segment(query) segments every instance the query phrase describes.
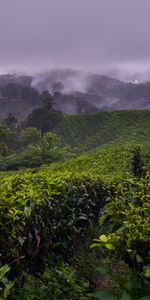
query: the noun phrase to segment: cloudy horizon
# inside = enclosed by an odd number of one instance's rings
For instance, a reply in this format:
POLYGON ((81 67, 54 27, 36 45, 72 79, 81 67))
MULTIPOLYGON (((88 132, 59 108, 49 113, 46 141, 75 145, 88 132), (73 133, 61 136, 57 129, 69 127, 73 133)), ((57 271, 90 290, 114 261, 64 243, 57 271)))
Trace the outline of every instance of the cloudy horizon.
POLYGON ((130 77, 140 76, 140 73, 144 74, 150 78, 150 42, 149 38, 150 18, 149 19, 150 4, 150 0, 60 0, 28 0, 24 1, 14 0, 2 0, 0 4, 0 73, 22 71, 30 73, 44 71, 57 68, 69 68, 108 74, 123 79, 130 77))

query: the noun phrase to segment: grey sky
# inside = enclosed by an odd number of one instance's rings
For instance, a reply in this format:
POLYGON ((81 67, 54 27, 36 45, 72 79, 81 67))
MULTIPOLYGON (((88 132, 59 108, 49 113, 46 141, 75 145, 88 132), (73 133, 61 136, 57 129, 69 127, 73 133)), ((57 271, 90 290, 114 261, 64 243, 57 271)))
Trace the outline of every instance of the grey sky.
POLYGON ((70 67, 78 69, 102 72, 104 68, 110 69, 120 67, 127 70, 137 71, 150 69, 150 0, 0 0, 0 72, 7 71, 12 71, 17 69, 29 71, 63 67, 70 67))

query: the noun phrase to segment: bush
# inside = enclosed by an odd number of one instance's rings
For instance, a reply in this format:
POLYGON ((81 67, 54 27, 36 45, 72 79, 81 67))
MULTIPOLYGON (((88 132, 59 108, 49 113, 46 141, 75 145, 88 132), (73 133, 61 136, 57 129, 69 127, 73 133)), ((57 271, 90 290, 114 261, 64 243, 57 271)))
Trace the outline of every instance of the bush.
MULTIPOLYGON (((108 252, 113 251, 120 257, 124 259, 130 266, 134 270, 143 271, 148 277, 148 270, 150 263, 150 228, 149 224, 150 216, 150 177, 147 170, 147 175, 139 180, 137 178, 123 181, 123 183, 119 183, 113 186, 112 189, 113 196, 109 199, 102 211, 100 220, 101 232, 99 239, 95 240, 95 246, 98 245, 104 247, 108 252)), ((150 276, 150 269, 149 274, 150 276)))
POLYGON ((74 179, 62 181, 58 179, 52 179, 44 173, 34 174, 30 174, 22 175, 21 174, 1 180, 0 190, 1 196, 0 202, 1 242, 1 256, 2 264, 11 264, 10 278, 20 277, 23 271, 27 271, 29 273, 40 272, 44 271, 46 260, 55 261, 57 256, 60 256, 64 261, 69 262, 70 258, 75 254, 77 248, 80 243, 81 239, 92 225, 97 221, 99 210, 102 206, 108 194, 107 187, 102 183, 87 179, 74 179))
POLYGON ((107 286, 102 290, 90 295, 95 299, 99 299, 99 297, 103 297, 106 299, 116 299, 143 300, 150 299, 150 288, 149 284, 150 274, 150 228, 149 224, 150 216, 150 176, 148 168, 145 168, 145 176, 142 178, 129 179, 122 182, 118 182, 112 186, 112 193, 111 197, 107 199, 107 202, 101 212, 100 222, 101 233, 98 239, 94 239, 94 242, 91 248, 100 247, 101 251, 106 259, 104 264, 101 260, 102 266, 99 268, 101 273, 107 280, 107 286), (114 257, 117 262, 116 267, 113 263, 114 257), (123 263, 121 267, 120 263, 123 258, 123 263), (125 266, 125 261, 128 266, 128 270, 125 266))
POLYGON ((52 300, 73 300, 71 299, 78 300, 78 299, 83 300, 87 298, 85 298, 86 286, 87 288, 86 282, 79 278, 76 270, 72 267, 68 265, 63 263, 59 264, 54 267, 46 268, 44 274, 40 278, 32 275, 26 275, 24 279, 24 284, 23 288, 19 290, 19 295, 15 295, 15 300, 37 300, 35 299, 43 300, 47 299, 52 300))

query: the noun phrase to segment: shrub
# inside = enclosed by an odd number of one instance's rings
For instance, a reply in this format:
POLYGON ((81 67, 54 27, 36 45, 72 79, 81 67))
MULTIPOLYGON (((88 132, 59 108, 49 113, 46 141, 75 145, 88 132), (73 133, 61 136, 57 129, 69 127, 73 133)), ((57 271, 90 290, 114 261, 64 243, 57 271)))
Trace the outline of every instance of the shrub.
POLYGON ((115 184, 112 189, 113 195, 108 201, 102 211, 100 220, 101 232, 99 239, 95 240, 95 245, 100 245, 109 251, 113 251, 126 261, 130 265, 132 269, 142 271, 150 265, 150 228, 149 224, 150 216, 150 177, 147 172, 147 175, 139 180, 135 179, 126 180, 122 183, 115 184))
POLYGON ((11 290, 14 284, 14 282, 8 280, 7 275, 7 274, 10 270, 10 267, 7 265, 2 265, 4 266, 0 266, 0 300, 4 300, 7 299, 11 292, 11 290))
POLYGON ((74 179, 62 181, 58 179, 53 180, 44 174, 30 174, 22 175, 21 174, 1 180, 0 190, 1 196, 0 202, 1 242, 1 259, 3 264, 7 263, 12 265, 10 274, 10 278, 20 277, 23 271, 31 273, 44 271, 46 260, 55 261, 58 255, 67 263, 74 254, 83 236, 98 218, 99 210, 103 204, 108 193, 107 187, 103 183, 87 179, 74 179))
POLYGON ((46 268, 44 274, 40 278, 32 275, 26 275, 24 279, 24 284, 23 288, 19 290, 19 295, 15 295, 15 300, 34 300, 36 299, 43 300, 47 299, 52 300, 61 300, 59 299, 66 300, 79 300, 77 299, 83 300, 87 298, 85 298, 86 286, 87 288, 86 282, 79 278, 76 270, 72 267, 68 265, 63 263, 59 264, 54 267, 46 268))

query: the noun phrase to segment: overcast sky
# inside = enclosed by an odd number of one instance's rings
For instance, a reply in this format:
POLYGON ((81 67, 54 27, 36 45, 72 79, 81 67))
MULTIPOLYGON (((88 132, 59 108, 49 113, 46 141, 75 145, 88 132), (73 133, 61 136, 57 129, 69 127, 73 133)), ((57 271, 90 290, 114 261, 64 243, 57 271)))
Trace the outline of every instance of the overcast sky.
POLYGON ((13 71, 18 69, 28 71, 64 67, 69 67, 83 70, 87 70, 100 72, 104 69, 122 68, 130 71, 150 70, 150 0, 0 0, 0 72, 7 71, 13 71))

